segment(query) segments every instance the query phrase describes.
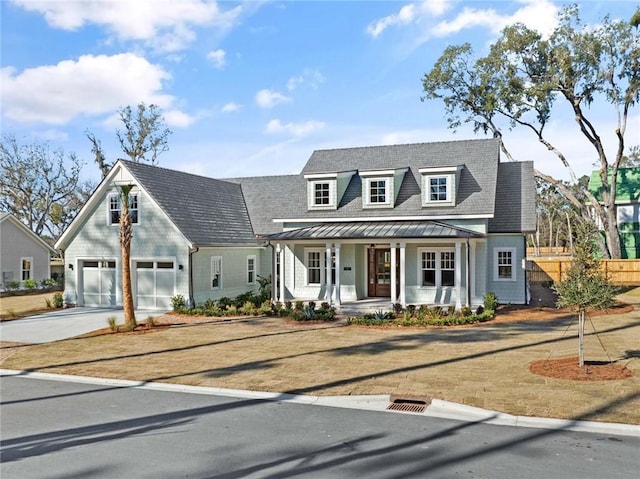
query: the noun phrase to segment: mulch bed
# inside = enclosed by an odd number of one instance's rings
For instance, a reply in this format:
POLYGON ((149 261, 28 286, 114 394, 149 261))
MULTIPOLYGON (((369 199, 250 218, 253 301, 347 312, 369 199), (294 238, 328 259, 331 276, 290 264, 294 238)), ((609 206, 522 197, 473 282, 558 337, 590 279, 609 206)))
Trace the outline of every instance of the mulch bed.
POLYGON ((633 376, 633 372, 624 366, 612 362, 586 361, 583 367, 579 367, 578 357, 542 360, 538 360, 531 363, 530 367, 530 371, 535 374, 547 377, 580 381, 596 381, 619 380, 633 376))

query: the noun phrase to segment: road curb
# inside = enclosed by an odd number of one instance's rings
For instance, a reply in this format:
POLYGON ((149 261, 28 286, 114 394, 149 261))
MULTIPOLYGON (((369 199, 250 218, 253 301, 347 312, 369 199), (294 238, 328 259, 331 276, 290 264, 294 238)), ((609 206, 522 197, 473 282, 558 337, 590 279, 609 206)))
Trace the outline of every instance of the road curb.
MULTIPOLYGON (((319 396, 266 392, 221 388, 103 378, 0 369, 0 377, 17 377, 127 388, 135 388, 161 391, 220 396, 242 399, 264 400, 329 407, 334 407, 385 412, 390 402, 390 395, 319 396)), ((425 412, 417 415, 463 421, 484 423, 493 425, 560 430, 640 437, 640 426, 627 424, 517 416, 433 398, 425 412)), ((400 414, 408 414, 404 412, 388 411, 400 414)))

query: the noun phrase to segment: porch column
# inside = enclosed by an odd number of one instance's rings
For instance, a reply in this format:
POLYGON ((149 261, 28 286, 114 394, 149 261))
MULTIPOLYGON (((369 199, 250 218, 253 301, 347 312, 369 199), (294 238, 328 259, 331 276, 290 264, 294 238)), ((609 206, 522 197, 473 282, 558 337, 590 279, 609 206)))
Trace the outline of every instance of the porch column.
POLYGON ((336 271, 335 290, 335 304, 339 307, 341 303, 340 292, 341 283, 340 276, 340 245, 339 243, 335 243, 334 247, 335 253, 335 267, 336 271))
POLYGON ((457 241, 455 244, 455 278, 456 300, 455 309, 459 311, 461 308, 461 242, 457 241))
POLYGON ((325 257, 326 261, 325 260, 326 266, 325 273, 326 295, 326 300, 330 305, 332 302, 332 281, 331 277, 332 255, 332 244, 327 242, 326 247, 326 253, 325 257))
POLYGON ((393 305, 397 300, 397 292, 396 283, 397 279, 396 270, 397 265, 396 258, 396 243, 392 242, 390 245, 391 259, 391 304, 393 305))
POLYGON ((279 244, 277 244, 277 253, 279 257, 279 272, 278 270, 279 278, 279 284, 280 288, 279 295, 279 299, 282 304, 284 304, 285 298, 285 282, 284 253, 284 248, 279 244))
POLYGON ((277 247, 273 246, 271 249, 272 253, 272 271, 271 294, 271 298, 273 302, 278 301, 278 282, 279 278, 278 273, 278 257, 279 251, 278 253, 277 247))
POLYGON ((399 243, 400 249, 400 298, 399 302, 400 302, 403 308, 406 307, 406 254, 406 243, 399 243))

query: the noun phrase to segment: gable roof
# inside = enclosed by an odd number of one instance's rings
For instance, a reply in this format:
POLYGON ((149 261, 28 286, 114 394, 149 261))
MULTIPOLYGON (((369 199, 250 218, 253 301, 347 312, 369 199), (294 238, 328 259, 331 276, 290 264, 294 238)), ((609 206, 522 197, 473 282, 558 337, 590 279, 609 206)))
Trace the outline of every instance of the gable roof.
POLYGON ((132 175, 140 189, 146 192, 182 234, 191 246, 240 245, 258 244, 251 225, 241 189, 239 185, 228 182, 151 165, 119 159, 95 191, 90 199, 58 241, 56 246, 65 247, 88 215, 111 189, 118 168, 124 168, 132 175))
MULTIPOLYGON (((640 202, 640 167, 633 167, 629 168, 619 168, 617 174, 616 197, 616 203, 623 203, 640 202)), ((592 171, 589 183, 589 189, 598 201, 602 201, 602 182, 599 170, 592 171)), ((612 176, 612 170, 608 170, 608 180, 610 183, 612 176)))
POLYGON ((179 229, 192 245, 197 246, 228 244, 232 245, 257 243, 240 186, 229 182, 130 161, 119 160, 129 171, 179 229))
POLYGON ((52 254, 57 254, 57 251, 53 248, 46 242, 37 235, 13 215, 9 213, 5 212, 0 212, 0 225, 6 221, 11 222, 27 236, 29 237, 35 242, 52 254))

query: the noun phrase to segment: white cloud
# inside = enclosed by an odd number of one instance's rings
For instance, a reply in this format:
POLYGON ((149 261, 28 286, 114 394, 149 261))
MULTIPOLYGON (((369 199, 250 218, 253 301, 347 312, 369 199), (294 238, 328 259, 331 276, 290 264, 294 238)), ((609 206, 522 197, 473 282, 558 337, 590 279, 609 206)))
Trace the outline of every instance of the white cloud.
POLYGON ((221 49, 216 49, 218 50, 210 51, 207 55, 207 59, 211 61, 216 68, 221 68, 225 66, 226 60, 226 52, 221 49))
POLYGON ((518 22, 525 24, 529 28, 536 30, 545 35, 549 35, 556 25, 556 16, 558 9, 550 0, 521 0, 520 2, 523 6, 510 15, 504 15, 492 9, 478 9, 466 7, 453 20, 441 22, 433 28, 432 33, 436 36, 442 37, 456 33, 468 28, 477 27, 484 27, 496 34, 508 25, 518 22))
POLYGON ((278 119, 273 119, 266 125, 265 132, 269 134, 288 133, 296 137, 305 136, 318 130, 324 128, 325 124, 324 122, 316 121, 312 120, 298 123, 288 123, 284 124, 278 119))
MULTIPOLYGON (((62 125, 81 115, 100 115, 113 112, 123 105, 134 105, 140 102, 153 103, 166 110, 173 110, 174 97, 163 92, 163 82, 170 79, 171 75, 161 67, 150 63, 144 58, 132 53, 126 53, 111 56, 101 55, 86 55, 79 57, 77 61, 71 60, 62 61, 55 65, 48 65, 27 69, 18 73, 12 66, 0 69, 0 96, 4 117, 20 123, 40 123, 62 125)), ((184 123, 186 117, 171 113, 178 123, 184 123)))
POLYGON ((382 34, 388 27, 408 25, 418 22, 425 17, 437 17, 443 15, 451 6, 452 0, 425 0, 418 3, 412 3, 402 6, 397 13, 384 17, 373 22, 368 25, 367 31, 371 36, 375 38, 382 34))
POLYGON ((306 84, 311 88, 315 90, 323 83, 326 79, 320 72, 319 70, 315 69, 314 70, 306 68, 300 75, 294 76, 289 79, 286 86, 289 91, 293 91, 299 86, 306 84))
POLYGON ((179 110, 171 109, 163 112, 163 116, 168 126, 176 127, 181 128, 185 128, 193 124, 197 120, 196 116, 189 115, 179 110))
POLYGON ((242 107, 242 105, 234 103, 235 102, 229 102, 224 105, 220 110, 224 113, 229 113, 239 111, 242 107))
POLYGON ((264 89, 257 92, 255 96, 255 100, 257 105, 262 108, 271 108, 280 103, 287 102, 291 100, 291 98, 285 96, 278 92, 269 90, 268 89, 264 89))
POLYGON ((167 52, 173 52, 184 48, 195 39, 194 27, 216 27, 222 30, 229 29, 234 26, 244 7, 239 6, 226 10, 220 9, 217 2, 208 0, 146 0, 124 1, 74 0, 57 1, 37 0, 11 0, 28 11, 33 11, 43 14, 48 24, 53 27, 68 30, 76 30, 86 25, 99 25, 120 40, 128 40, 143 41, 154 48, 167 52))

